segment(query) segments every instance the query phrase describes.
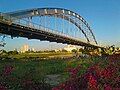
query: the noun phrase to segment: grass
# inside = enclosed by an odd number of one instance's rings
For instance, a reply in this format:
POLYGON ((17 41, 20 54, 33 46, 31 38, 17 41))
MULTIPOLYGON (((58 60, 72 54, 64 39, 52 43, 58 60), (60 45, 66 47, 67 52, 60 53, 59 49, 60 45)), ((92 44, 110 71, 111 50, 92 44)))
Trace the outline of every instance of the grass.
POLYGON ((72 56, 73 54, 69 52, 56 52, 58 53, 54 52, 50 52, 46 53, 45 52, 41 53, 22 53, 14 55, 8 55, 11 57, 18 59, 24 59, 25 57, 25 59, 29 58, 27 59, 32 58, 43 58, 56 57, 66 57, 64 56, 68 57, 66 56, 72 56))
MULTIPOLYGON (((9 61, 8 59, 0 60, 0 74, 2 74, 2 72, 5 66, 13 66, 14 68, 13 72, 10 74, 8 81, 5 81, 9 84, 8 85, 12 86, 12 88, 16 87, 19 88, 19 83, 25 79, 26 80, 30 79, 35 82, 44 82, 44 81, 46 77, 46 75, 60 75, 60 77, 61 81, 59 82, 63 82, 66 81, 69 77, 69 73, 67 72, 67 68, 72 67, 72 68, 77 66, 81 64, 81 66, 82 66, 79 74, 83 74, 87 69, 88 67, 94 63, 97 63, 98 60, 94 58, 95 59, 88 58, 84 58, 78 59, 74 58, 66 59, 57 58, 49 59, 41 60, 43 59, 38 58, 38 60, 33 60, 38 56, 43 54, 27 54, 29 55, 25 54, 20 54, 18 55, 13 55, 9 56, 9 61), (16 80, 12 82, 12 83, 11 85, 11 80, 9 80, 11 78, 15 78, 16 80), (10 58, 14 58, 15 59, 10 59, 10 58), (32 57, 32 59, 30 58, 28 57, 32 57), (27 59, 26 57, 27 55, 27 59)), ((48 54, 46 55, 55 55, 52 53, 48 54)), ((59 53, 56 55, 60 55, 60 53, 59 53)), ((14 89, 13 89, 11 90, 16 90, 14 89)))

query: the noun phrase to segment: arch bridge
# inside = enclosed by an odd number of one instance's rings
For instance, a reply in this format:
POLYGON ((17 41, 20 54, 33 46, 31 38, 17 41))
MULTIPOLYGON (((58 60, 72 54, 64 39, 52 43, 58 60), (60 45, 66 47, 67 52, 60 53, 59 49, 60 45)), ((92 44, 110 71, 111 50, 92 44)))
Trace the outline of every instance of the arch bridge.
POLYGON ((0 13, 0 33, 3 34, 7 35, 11 35, 11 37, 25 37, 29 39, 33 39, 46 40, 51 42, 64 43, 69 44, 82 46, 96 48, 101 48, 98 44, 92 30, 89 25, 83 17, 76 13, 70 10, 65 9, 61 8, 34 8, 36 9, 19 10, 19 11, 4 13, 0 13))

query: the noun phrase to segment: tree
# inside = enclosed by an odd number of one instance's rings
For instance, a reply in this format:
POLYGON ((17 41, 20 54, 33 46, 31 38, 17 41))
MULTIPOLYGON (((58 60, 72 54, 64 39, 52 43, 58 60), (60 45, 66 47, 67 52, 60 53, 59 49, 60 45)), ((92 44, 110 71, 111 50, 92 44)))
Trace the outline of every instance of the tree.
POLYGON ((77 50, 75 49, 72 50, 73 53, 77 53, 77 50))
POLYGON ((62 52, 67 52, 67 50, 63 49, 62 48, 62 52))
POLYGON ((18 54, 18 51, 14 50, 15 51, 9 51, 8 54, 14 54, 12 55, 18 54))

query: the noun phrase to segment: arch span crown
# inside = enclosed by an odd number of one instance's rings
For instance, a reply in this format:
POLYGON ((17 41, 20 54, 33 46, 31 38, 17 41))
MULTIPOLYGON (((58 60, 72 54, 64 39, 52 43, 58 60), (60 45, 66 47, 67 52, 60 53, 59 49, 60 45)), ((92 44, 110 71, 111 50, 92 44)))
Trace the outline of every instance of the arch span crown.
POLYGON ((50 16, 60 18, 68 21, 73 24, 77 27, 79 28, 79 29, 84 35, 88 43, 93 42, 96 44, 97 44, 97 42, 93 33, 89 25, 85 20, 83 17, 76 13, 70 10, 61 8, 37 8, 33 9, 21 10, 18 11, 6 13, 12 16, 20 19, 25 18, 31 18, 37 16, 41 16, 39 17, 46 16, 50 16), (81 24, 82 22, 82 26, 81 24))

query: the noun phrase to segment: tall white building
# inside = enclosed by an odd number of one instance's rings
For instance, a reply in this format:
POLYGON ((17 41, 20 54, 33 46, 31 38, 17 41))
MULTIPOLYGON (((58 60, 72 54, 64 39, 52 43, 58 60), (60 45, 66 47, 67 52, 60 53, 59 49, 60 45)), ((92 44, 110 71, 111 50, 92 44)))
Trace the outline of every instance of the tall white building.
POLYGON ((35 52, 35 49, 33 48, 31 48, 31 51, 35 52))
POLYGON ((23 53, 29 50, 29 46, 26 44, 27 45, 23 45, 21 48, 21 53, 23 53))

